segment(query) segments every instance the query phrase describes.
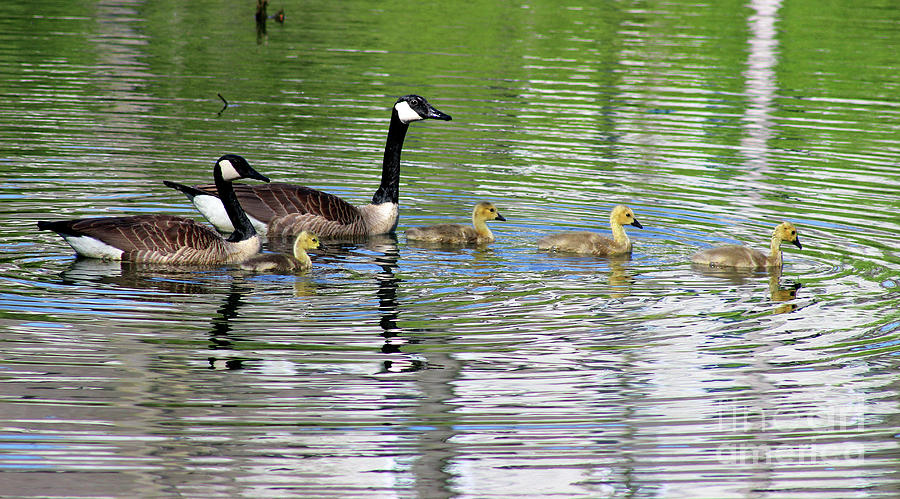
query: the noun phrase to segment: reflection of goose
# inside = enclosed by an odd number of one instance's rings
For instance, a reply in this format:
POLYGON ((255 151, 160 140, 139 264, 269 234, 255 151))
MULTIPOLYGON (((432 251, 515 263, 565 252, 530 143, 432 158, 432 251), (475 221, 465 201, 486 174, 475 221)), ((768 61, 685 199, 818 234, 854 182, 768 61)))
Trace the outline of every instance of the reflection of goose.
POLYGON ((38 228, 55 231, 64 238, 80 256, 104 259, 154 263, 213 264, 239 263, 257 253, 260 248, 259 237, 241 207, 232 187, 233 179, 252 178, 268 182, 268 178, 255 171, 242 156, 229 154, 223 156, 216 162, 213 173, 218 194, 224 201, 224 209, 235 230, 224 240, 218 233, 188 218, 166 215, 143 215, 127 217, 103 217, 51 222, 45 221, 38 222, 38 228))
POLYGON ((271 253, 257 254, 241 264, 241 268, 245 270, 286 272, 303 271, 310 269, 312 264, 311 260, 306 251, 308 249, 314 249, 319 247, 319 241, 316 236, 304 230, 296 236, 293 246, 293 255, 289 255, 280 253, 271 253))
MULTIPOLYGON (((450 116, 435 109, 422 96, 408 95, 398 99, 393 107, 385 148, 381 183, 370 204, 357 207, 336 196, 303 186, 283 183, 274 183, 264 186, 235 185, 238 198, 260 233, 278 237, 290 237, 305 229, 327 238, 367 236, 394 232, 398 221, 400 160, 404 140, 410 122, 427 119, 450 120, 450 116)), ((222 205, 216 198, 214 186, 202 185, 192 188, 168 182, 171 187, 182 190, 205 217, 222 232, 230 232, 232 228, 222 214, 222 205)))
POLYGON ((268 0, 257 0, 257 4, 255 16, 257 23, 264 23, 268 16, 266 10, 267 10, 268 0))
POLYGON ((783 302, 792 300, 796 298, 798 290, 803 286, 799 283, 791 284, 783 287, 776 282, 775 286, 770 288, 770 297, 773 302, 783 302))
POLYGON ((627 224, 640 228, 644 228, 636 219, 631 209, 623 205, 617 205, 610 213, 610 223, 613 239, 605 237, 593 232, 579 231, 568 231, 543 237, 538 242, 538 249, 543 250, 589 254, 600 256, 627 254, 632 251, 632 244, 625 231, 623 225, 627 224))
POLYGON ((634 281, 624 264, 630 260, 630 255, 621 255, 613 257, 608 260, 609 269, 608 282, 611 288, 611 292, 610 296, 614 298, 623 298, 629 295, 631 286, 634 281))
POLYGON ((422 241, 436 243, 463 244, 468 243, 489 243, 494 241, 494 236, 487 226, 486 221, 492 220, 507 221, 491 202, 481 202, 475 205, 472 214, 472 226, 457 224, 439 224, 430 226, 407 229, 406 234, 408 240, 422 241))
POLYGON ((782 267, 782 258, 781 245, 782 241, 787 241, 802 249, 797 230, 791 222, 783 222, 774 229, 770 244, 770 253, 767 255, 763 252, 739 245, 729 245, 713 248, 693 254, 692 263, 714 267, 755 268, 782 267))
MULTIPOLYGON (((796 299, 798 291, 802 287, 802 283, 791 283, 783 287, 780 282, 781 272, 781 267, 771 268, 769 279, 769 288, 771 301, 776 302, 788 302, 796 299)), ((797 309, 798 305, 795 303, 785 303, 778 306, 773 310, 773 314, 789 313, 797 309)))
POLYGON ((196 268, 147 263, 135 263, 89 258, 76 258, 59 274, 64 285, 83 285, 146 290, 171 294, 182 294, 199 295, 217 292, 217 287, 204 280, 206 276, 217 275, 218 269, 209 269, 210 273, 198 272, 196 268))

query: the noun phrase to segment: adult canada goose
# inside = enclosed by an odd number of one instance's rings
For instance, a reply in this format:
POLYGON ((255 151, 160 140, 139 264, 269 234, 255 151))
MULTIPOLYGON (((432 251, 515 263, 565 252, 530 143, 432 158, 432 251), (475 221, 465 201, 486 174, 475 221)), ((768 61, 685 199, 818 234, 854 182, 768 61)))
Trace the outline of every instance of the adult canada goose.
MULTIPOLYGON (((400 161, 404 138, 411 122, 425 119, 452 120, 450 116, 435 109, 422 96, 407 95, 399 98, 393 106, 384 153, 381 184, 373 196, 371 203, 357 207, 336 196, 303 186, 284 183, 273 183, 262 186, 235 185, 235 192, 259 233, 277 237, 289 237, 305 229, 327 238, 367 236, 394 232, 398 222, 400 161)), ((232 228, 223 215, 221 204, 216 197, 214 185, 200 185, 193 188, 171 182, 165 182, 169 186, 183 191, 202 214, 222 232, 230 232, 232 228)))
POLYGON ((738 245, 729 245, 712 248, 693 254, 692 263, 714 267, 754 268, 781 267, 783 262, 781 248, 782 241, 787 241, 802 249, 797 230, 791 222, 782 222, 774 229, 770 242, 770 251, 768 255, 760 251, 738 245))
POLYGON ((38 221, 38 229, 56 231, 79 255, 84 257, 126 261, 171 264, 226 264, 239 263, 260 251, 259 237, 240 205, 232 187, 232 180, 244 178, 256 179, 268 182, 268 178, 254 170, 243 157, 227 153, 216 161, 213 171, 214 181, 234 230, 227 239, 222 238, 217 232, 188 218, 166 215, 145 215, 122 217, 105 217, 58 221, 38 221))
POLYGON ((538 242, 538 250, 543 250, 589 254, 600 256, 606 256, 626 254, 630 253, 632 249, 632 244, 625 231, 623 225, 627 224, 640 228, 644 228, 634 216, 633 211, 625 205, 617 205, 612 210, 610 216, 610 223, 613 239, 592 232, 580 231, 567 231, 543 237, 538 242))
POLYGON ((306 251, 308 249, 314 249, 319 247, 319 241, 316 236, 306 231, 302 231, 296 237, 293 246, 293 255, 288 255, 280 253, 262 253, 253 256, 241 264, 241 269, 261 272, 265 271, 288 272, 304 271, 310 269, 312 264, 311 260, 306 251))
POLYGON ((472 214, 472 226, 457 224, 439 224, 430 226, 407 229, 406 234, 408 240, 438 243, 458 244, 475 243, 489 243, 494 241, 494 237, 485 221, 492 220, 507 221, 491 202, 481 202, 475 205, 472 214))

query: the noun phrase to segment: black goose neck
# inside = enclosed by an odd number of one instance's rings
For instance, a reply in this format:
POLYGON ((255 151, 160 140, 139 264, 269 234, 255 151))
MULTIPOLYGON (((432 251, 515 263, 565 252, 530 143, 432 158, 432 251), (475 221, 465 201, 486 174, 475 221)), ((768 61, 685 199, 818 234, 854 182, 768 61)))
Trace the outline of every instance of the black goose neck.
POLYGON ((372 199, 372 204, 380 204, 388 202, 398 204, 399 198, 400 160, 404 141, 409 125, 400 120, 397 111, 393 109, 384 151, 383 166, 381 184, 372 199))
POLYGON ((231 181, 225 180, 222 175, 221 169, 218 164, 214 169, 214 181, 217 188, 217 192, 225 210, 227 215, 233 226, 234 230, 226 240, 230 242, 240 242, 255 236, 256 232, 248 217, 242 208, 236 195, 231 181))

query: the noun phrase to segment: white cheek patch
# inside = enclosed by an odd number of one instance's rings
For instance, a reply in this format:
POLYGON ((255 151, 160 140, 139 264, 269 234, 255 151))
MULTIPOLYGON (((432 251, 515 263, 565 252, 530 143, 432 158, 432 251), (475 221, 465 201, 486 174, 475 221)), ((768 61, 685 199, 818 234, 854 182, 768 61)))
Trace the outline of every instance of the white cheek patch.
POLYGON ((404 123, 409 123, 413 121, 417 121, 423 119, 418 113, 411 108, 407 102, 403 101, 396 104, 394 109, 397 111, 399 119, 404 123))
POLYGON ((228 159, 218 162, 222 172, 223 179, 227 181, 231 181, 242 178, 242 177, 237 171, 228 159))
POLYGON ((66 241, 79 255, 92 258, 112 260, 121 260, 123 251, 94 238, 87 236, 63 236, 66 241))

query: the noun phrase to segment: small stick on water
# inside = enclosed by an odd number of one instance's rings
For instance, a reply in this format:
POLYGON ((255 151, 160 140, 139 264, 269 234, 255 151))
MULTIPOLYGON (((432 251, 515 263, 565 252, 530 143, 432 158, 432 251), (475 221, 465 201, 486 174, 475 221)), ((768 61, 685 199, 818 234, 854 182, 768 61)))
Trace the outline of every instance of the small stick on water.
POLYGON ((221 99, 224 104, 223 108, 218 112, 218 115, 220 115, 227 109, 229 104, 228 103, 226 99, 220 94, 222 93, 217 93, 217 96, 221 99))

